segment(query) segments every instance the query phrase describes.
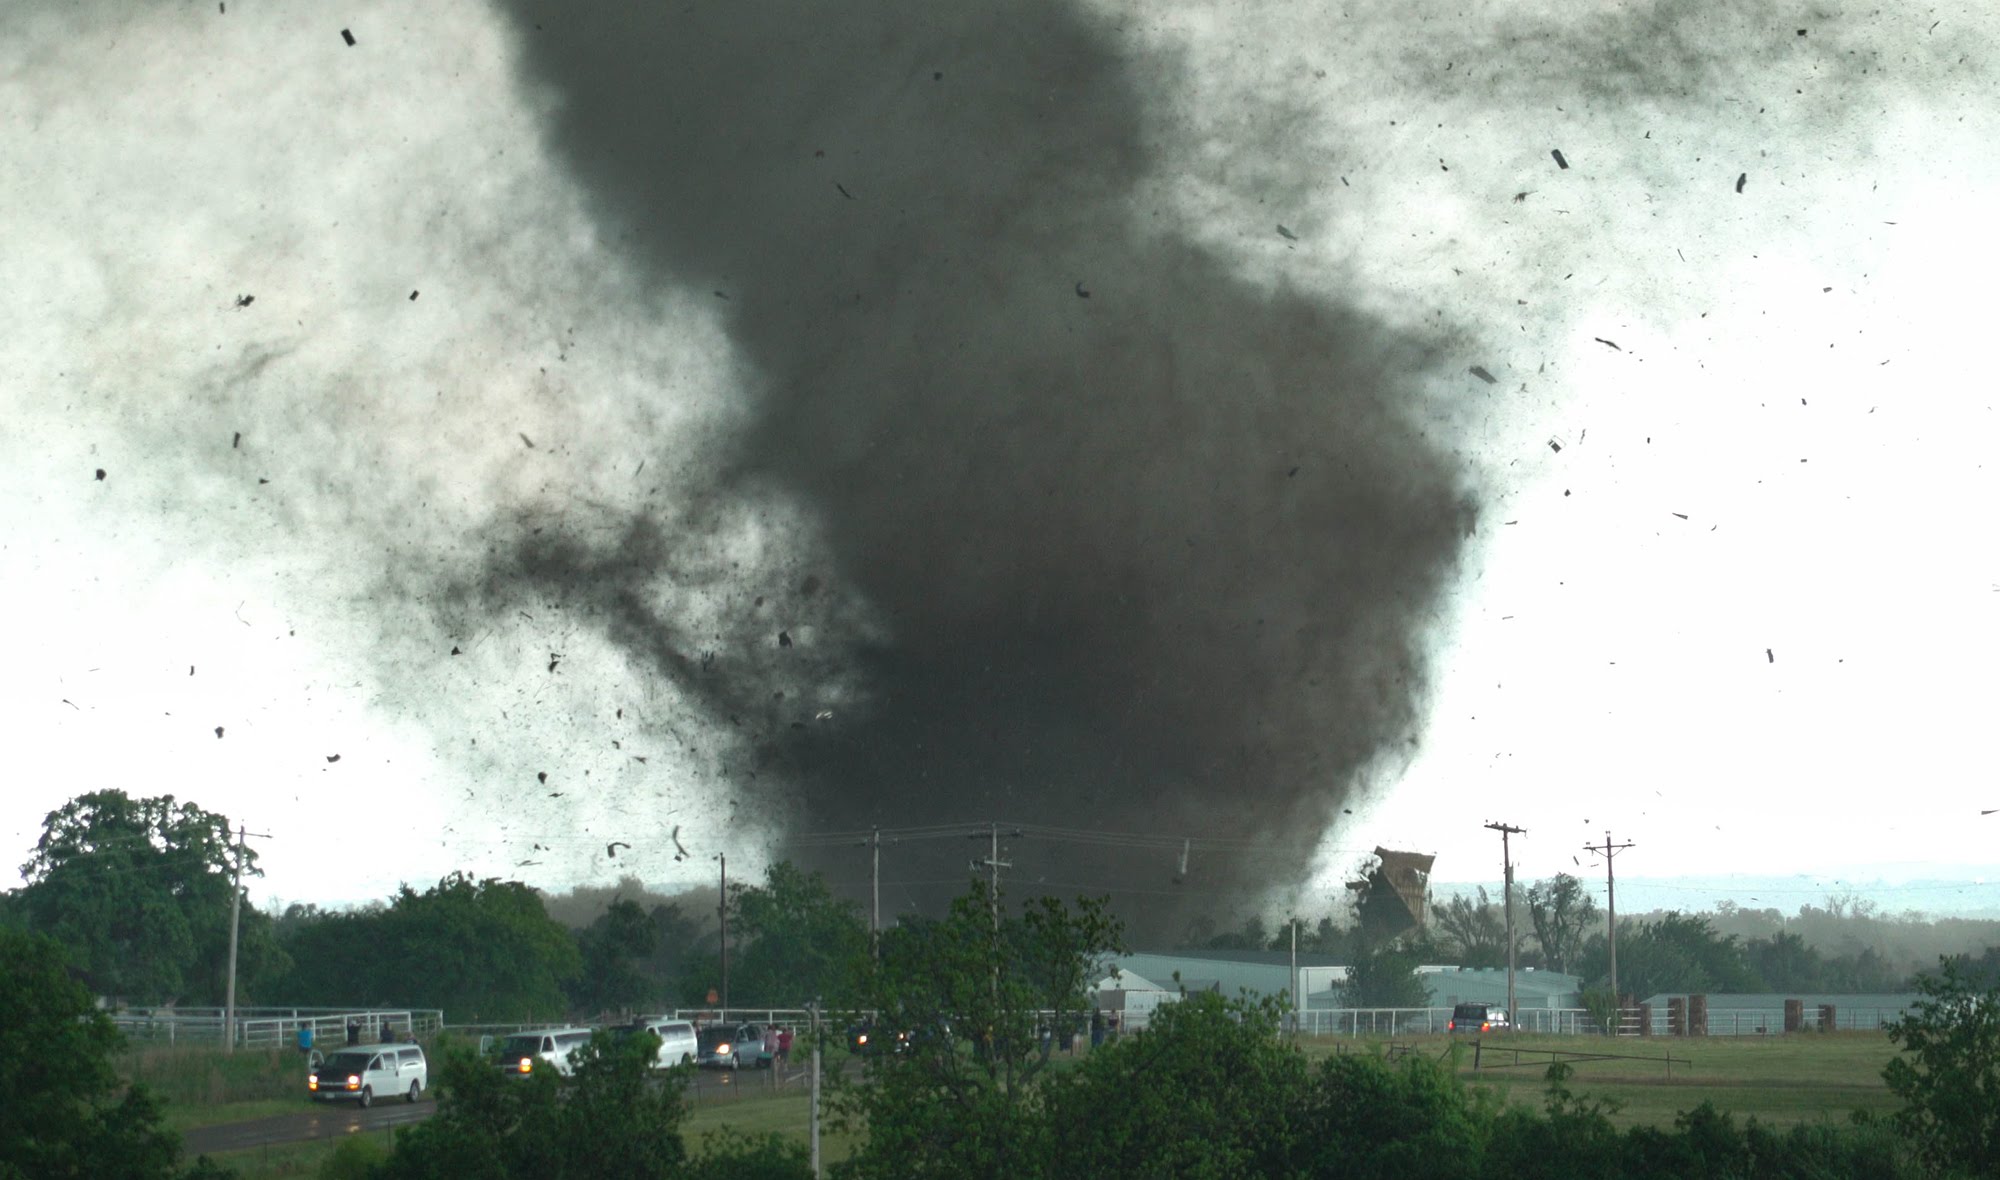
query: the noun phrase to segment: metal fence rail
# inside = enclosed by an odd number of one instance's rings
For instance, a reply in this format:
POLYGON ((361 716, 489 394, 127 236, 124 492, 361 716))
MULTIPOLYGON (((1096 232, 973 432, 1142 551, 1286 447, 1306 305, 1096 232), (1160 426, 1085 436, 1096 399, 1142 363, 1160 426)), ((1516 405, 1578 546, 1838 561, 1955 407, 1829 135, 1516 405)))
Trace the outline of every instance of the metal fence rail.
MULTIPOLYGON (((237 1008, 234 1023, 236 1045, 251 1048, 298 1048, 300 1030, 311 1030, 314 1046, 325 1047, 346 1043, 350 1026, 359 1040, 371 1042, 394 1037, 427 1036, 443 1028, 442 1011, 426 1009, 237 1008)), ((128 1008, 108 1014, 114 1025, 130 1040, 154 1043, 222 1044, 226 1017, 223 1008, 174 1008, 128 1008)))

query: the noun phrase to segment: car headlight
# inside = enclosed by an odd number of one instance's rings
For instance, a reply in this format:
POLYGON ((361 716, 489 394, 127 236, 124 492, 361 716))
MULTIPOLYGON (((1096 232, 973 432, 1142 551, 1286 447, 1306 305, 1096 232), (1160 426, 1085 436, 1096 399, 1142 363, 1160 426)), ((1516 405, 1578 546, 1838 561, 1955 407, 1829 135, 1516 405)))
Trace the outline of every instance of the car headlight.
POLYGON ((358 1075, 350 1075, 346 1080, 346 1088, 349 1090, 358 1090, 360 1086, 360 1080, 358 1075))

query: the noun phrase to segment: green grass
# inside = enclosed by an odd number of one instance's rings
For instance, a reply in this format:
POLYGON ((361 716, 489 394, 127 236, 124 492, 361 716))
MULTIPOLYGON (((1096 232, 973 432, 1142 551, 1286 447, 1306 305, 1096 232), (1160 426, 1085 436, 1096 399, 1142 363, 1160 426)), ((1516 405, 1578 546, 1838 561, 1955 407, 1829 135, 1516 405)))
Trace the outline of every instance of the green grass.
POLYGON ((364 1136, 381 1149, 376 1158, 386 1157, 390 1143, 388 1131, 373 1131, 350 1136, 332 1137, 289 1144, 260 1146, 211 1156, 218 1164, 234 1170, 239 1180, 286 1180, 298 1177, 317 1177, 328 1159, 335 1155, 349 1139, 364 1136))
MULTIPOLYGON (((1487 1037, 1479 1055, 1481 1068, 1474 1070, 1472 1044, 1459 1040, 1457 1074, 1470 1088, 1488 1091, 1503 1103, 1542 1106, 1548 1053, 1530 1050, 1622 1054, 1643 1060, 1574 1061, 1569 1087, 1577 1096, 1615 1100, 1622 1108, 1609 1117, 1618 1126, 1649 1125, 1670 1127, 1679 1114, 1707 1100, 1730 1115, 1778 1126, 1829 1119, 1843 1120, 1857 1108, 1885 1114, 1899 1105, 1882 1080, 1881 1070, 1897 1052, 1883 1033, 1858 1032, 1761 1037, 1679 1038, 1487 1037), (1511 1065, 1517 1048, 1522 1065, 1511 1065)), ((1306 1038, 1308 1056, 1323 1056, 1339 1051, 1382 1052, 1389 1039, 1306 1038)), ((1393 1043, 1438 1060, 1451 1050, 1451 1038, 1438 1036, 1396 1038, 1393 1043)))

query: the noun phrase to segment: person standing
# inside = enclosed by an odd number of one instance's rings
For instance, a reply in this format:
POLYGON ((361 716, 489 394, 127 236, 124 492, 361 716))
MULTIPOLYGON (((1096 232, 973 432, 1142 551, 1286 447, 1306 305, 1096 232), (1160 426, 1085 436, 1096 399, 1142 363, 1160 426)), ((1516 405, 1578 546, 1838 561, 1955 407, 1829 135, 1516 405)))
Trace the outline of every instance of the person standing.
POLYGON ((789 1027, 783 1027, 778 1034, 778 1060, 788 1066, 794 1035, 793 1030, 789 1027))

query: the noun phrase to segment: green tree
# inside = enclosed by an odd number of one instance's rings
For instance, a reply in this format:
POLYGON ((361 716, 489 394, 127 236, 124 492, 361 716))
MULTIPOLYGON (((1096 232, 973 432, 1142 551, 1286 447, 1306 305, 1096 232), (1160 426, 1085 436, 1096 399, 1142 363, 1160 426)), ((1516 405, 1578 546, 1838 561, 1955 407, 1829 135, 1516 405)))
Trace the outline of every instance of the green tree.
POLYGON ((1936 972, 1920 976, 1915 983, 1921 998, 1905 1017, 1889 1026, 1889 1037, 1903 1052, 1886 1065, 1883 1075, 1890 1089, 1906 1104, 1895 1116, 1897 1124, 1915 1141, 1927 1162, 1942 1171, 1962 1170, 1971 1175, 2000 1176, 2000 987, 1978 988, 1961 963, 1947 958, 1936 972))
MULTIPOLYGON (((1624 994, 1641 997, 1662 992, 1743 992, 1756 990, 1758 981, 1735 935, 1718 935, 1707 917, 1670 911, 1652 921, 1620 921, 1618 932, 1619 988, 1624 994)), ((1581 961, 1583 975, 1598 982, 1608 979, 1608 946, 1603 938, 1590 939, 1581 961)))
POLYGON ((1418 974, 1419 956, 1402 941, 1396 940, 1376 945, 1357 947, 1347 980, 1341 987, 1343 1002, 1350 1007, 1385 1008, 1427 1008, 1430 1003, 1429 989, 1418 974))
MULTIPOLYGON (((15 900, 20 922, 59 941, 85 983, 97 994, 153 1002, 183 999, 220 1004, 225 989, 234 843, 229 819, 168 795, 135 799, 117 789, 81 794, 47 816, 33 854, 21 870, 27 883, 15 900)), ((282 971, 284 963, 269 933, 268 919, 246 903, 242 910, 242 937, 239 949, 239 997, 257 994, 263 981, 282 971)), ((244 851, 243 873, 257 875, 255 851, 244 851)))
POLYGON ((1744 948, 1747 963, 1764 991, 1795 993, 1824 990, 1827 982, 1827 966, 1820 954, 1795 933, 1781 931, 1768 938, 1748 940, 1744 948))
POLYGON ((404 886, 388 904, 332 913, 294 908, 279 923, 296 966, 281 991, 288 1003, 346 1005, 359 1003, 443 1009, 454 1023, 505 1022, 552 1019, 568 1010, 565 986, 582 968, 575 938, 567 928, 549 918, 539 895, 525 884, 453 873, 422 894, 404 886), (325 971, 327 963, 340 963, 339 973, 325 971))
POLYGON ((868 926, 857 904, 835 898, 820 873, 806 873, 786 861, 771 865, 761 886, 742 884, 730 886, 731 932, 735 942, 731 955, 731 1003, 799 1008, 816 999, 835 1004, 843 1002, 852 989, 854 965, 866 956, 869 944, 868 926))
POLYGON ((1490 900, 1484 886, 1477 888, 1476 898, 1456 894, 1442 905, 1431 907, 1430 919, 1447 951, 1463 965, 1470 967, 1503 967, 1507 960, 1506 926, 1502 909, 1490 900))
POLYGON ((582 965, 570 994, 576 1010, 591 1013, 630 1013, 650 999, 665 1000, 665 989, 642 969, 647 960, 657 952, 660 932, 653 918, 637 902, 623 897, 614 899, 601 915, 576 936, 582 965))
POLYGON ((1049 1076, 1041 1099, 1048 1133, 1048 1174, 1053 1177, 1150 1176, 1258 1176, 1284 1174, 1285 1131, 1308 1076, 1303 1055, 1277 1037, 1280 1009, 1275 999, 1232 1000, 1204 991, 1156 1008, 1145 1031, 1123 1036, 1090 1053, 1077 1068, 1049 1076))
POLYGON ((1595 902, 1575 876, 1559 873, 1553 878, 1531 884, 1526 891, 1527 908, 1545 964, 1550 971, 1563 972, 1576 971, 1586 935, 1600 915, 1595 902))
POLYGON ((834 1102, 844 1121, 867 1130, 863 1144, 844 1166, 844 1174, 860 1177, 1036 1175, 1048 1161, 1047 1123, 1039 1117, 1035 1084, 1049 1063, 1054 1031, 1074 1028, 1089 1004, 1089 990, 1107 956, 1120 948, 1120 926, 1097 900, 1081 900, 1073 907, 1047 896, 1029 901, 1018 915, 1003 915, 983 884, 975 882, 941 920, 910 922, 883 934, 879 961, 867 964, 858 997, 880 1028, 911 1031, 908 1051, 867 1056, 859 1084, 841 1087, 834 1102))
POLYGON ((122 1087, 111 1059, 122 1039, 107 1017, 97 1009, 88 990, 69 976, 62 947, 41 935, 0 926, 0 1072, 0 1177, 51 1180, 118 1176, 141 1180, 156 1177, 218 1177, 226 1175, 203 1160, 187 1170, 180 1167, 180 1136, 163 1125, 160 1104, 142 1087, 122 1087))
POLYGON ((459 1044, 441 1050, 437 1114, 397 1135, 391 1156, 376 1174, 382 1180, 800 1180, 811 1175, 801 1150, 765 1139, 729 1142, 691 1156, 685 1141, 685 1069, 669 1072, 664 1084, 651 1067, 659 1042, 649 1035, 618 1037, 599 1035, 577 1053, 570 1077, 543 1070, 525 1078, 506 1075, 459 1044))

